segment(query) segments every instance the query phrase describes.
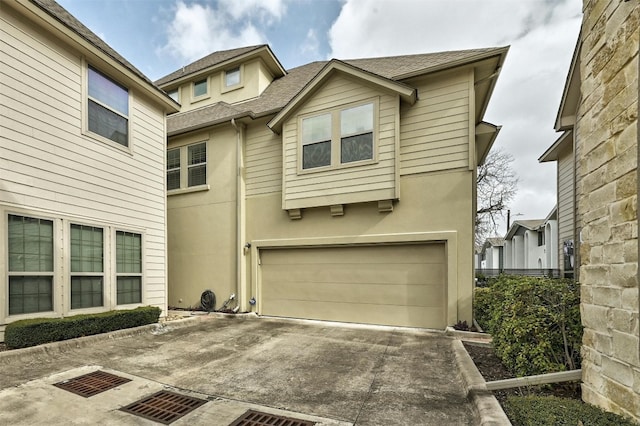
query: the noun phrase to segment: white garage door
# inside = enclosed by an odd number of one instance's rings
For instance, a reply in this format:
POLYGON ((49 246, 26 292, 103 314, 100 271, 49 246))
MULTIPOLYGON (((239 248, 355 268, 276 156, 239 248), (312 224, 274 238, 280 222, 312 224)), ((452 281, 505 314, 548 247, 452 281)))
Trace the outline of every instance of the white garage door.
POLYGON ((430 244, 377 245, 369 246, 271 249, 261 250, 261 314, 276 316, 349 322, 444 329, 445 325, 446 303, 446 263, 444 243, 430 244))

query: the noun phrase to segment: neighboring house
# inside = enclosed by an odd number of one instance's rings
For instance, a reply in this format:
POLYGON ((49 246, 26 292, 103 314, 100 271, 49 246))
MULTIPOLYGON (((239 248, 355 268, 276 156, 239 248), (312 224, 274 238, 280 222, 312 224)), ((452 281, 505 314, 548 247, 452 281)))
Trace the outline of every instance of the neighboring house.
POLYGON ((557 211, 555 207, 545 219, 529 220, 517 220, 511 224, 504 239, 504 263, 505 273, 511 273, 527 275, 536 274, 558 276, 557 240, 558 229, 557 220, 557 211))
POLYGON ((539 159, 540 162, 557 161, 557 187, 558 243, 557 247, 558 265, 563 276, 570 277, 575 276, 578 265, 576 260, 578 253, 577 247, 578 239, 576 223, 576 210, 575 205, 576 189, 575 164, 576 158, 574 154, 576 114, 579 100, 580 82, 580 71, 577 59, 580 54, 580 43, 575 51, 564 89, 562 99, 555 123, 555 130, 562 133, 558 139, 546 150, 539 159))
POLYGON ((479 267, 475 269, 488 270, 495 270, 500 271, 504 269, 504 256, 503 252, 505 240, 499 237, 495 237, 493 238, 487 238, 480 250, 479 254, 480 258, 479 267))
POLYGON ((233 293, 242 311, 252 310, 265 315, 419 327, 443 328, 460 320, 471 321, 474 262, 475 171, 491 147, 499 128, 482 120, 508 48, 495 48, 366 59, 321 61, 285 70, 267 45, 261 45, 213 53, 155 82, 183 105, 180 113, 169 116, 167 163, 169 253, 169 305, 177 307, 196 307, 204 290, 213 290, 219 302, 233 293))
POLYGON ((58 317, 154 304, 166 311, 165 135, 166 112, 176 112, 179 106, 130 64, 52 0, 16 0, 2 2, 0 9, 0 240, 0 341, 5 325, 16 320, 37 317, 58 317))
POLYGON ((640 343, 638 321, 640 312, 638 262, 638 143, 640 132, 638 118, 639 78, 639 41, 640 1, 584 0, 582 29, 560 109, 561 120, 575 115, 573 150, 576 158, 576 223, 579 246, 579 279, 581 286, 581 314, 584 331, 582 354, 582 396, 584 400, 615 412, 630 416, 640 422, 640 343), (572 78, 577 78, 576 90, 571 89, 572 78))

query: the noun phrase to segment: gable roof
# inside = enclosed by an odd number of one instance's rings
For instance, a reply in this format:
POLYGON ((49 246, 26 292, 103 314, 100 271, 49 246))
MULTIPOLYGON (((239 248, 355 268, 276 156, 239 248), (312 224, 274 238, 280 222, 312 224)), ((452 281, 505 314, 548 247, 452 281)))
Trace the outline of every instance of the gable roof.
POLYGON ((234 62, 238 62, 254 56, 262 58, 275 77, 280 77, 286 74, 285 70, 273 53, 268 45, 262 44, 214 52, 159 79, 155 83, 159 86, 164 86, 173 83, 177 83, 181 80, 191 77, 199 73, 213 69, 232 65, 234 62))
POLYGON ((510 227, 504 239, 509 241, 513 237, 519 228, 524 228, 527 230, 536 230, 540 228, 545 223, 546 219, 536 219, 532 220, 518 220, 513 222, 510 227))
MULTIPOLYGON (((78 20, 65 9, 53 0, 27 0, 32 4, 85 41, 93 48, 110 58, 123 67, 140 80, 147 89, 151 91, 173 110, 177 111, 178 104, 134 66, 78 20)), ((16 5, 21 4, 28 7, 27 1, 16 1, 16 5)), ((3 3, 3 7, 8 4, 3 3)))
POLYGON ((544 162, 557 161, 559 158, 561 152, 566 149, 573 149, 573 137, 572 139, 573 132, 572 130, 568 130, 563 132, 559 138, 539 157, 538 162, 544 162))
POLYGON ((283 121, 289 117, 298 105, 302 103, 317 90, 322 83, 336 73, 348 74, 349 75, 365 81, 387 91, 392 91, 398 94, 402 100, 411 104, 415 103, 417 97, 415 89, 409 86, 381 76, 345 62, 334 59, 326 64, 305 86, 305 87, 296 94, 267 125, 270 128, 276 133, 280 133, 282 127, 283 121))
MULTIPOLYGON (((317 61, 288 70, 285 75, 276 79, 255 99, 233 105, 235 114, 226 116, 223 110, 214 105, 168 116, 167 123, 169 136, 196 130, 236 118, 242 117, 258 118, 278 113, 314 79, 331 61, 317 61)), ((337 61, 360 71, 381 78, 400 83, 407 79, 491 58, 498 58, 496 67, 483 83, 490 85, 486 90, 489 95, 495 79, 491 77, 498 73, 509 47, 498 47, 422 54, 337 61)), ((477 107, 483 111, 488 101, 488 94, 484 106, 477 107)), ((209 56, 216 56, 218 52, 209 56)))

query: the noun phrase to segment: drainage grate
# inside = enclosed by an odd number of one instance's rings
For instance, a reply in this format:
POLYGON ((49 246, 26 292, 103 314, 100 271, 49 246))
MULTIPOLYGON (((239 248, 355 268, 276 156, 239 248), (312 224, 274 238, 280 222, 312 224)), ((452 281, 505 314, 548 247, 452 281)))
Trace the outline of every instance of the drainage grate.
POLYGON ((53 384, 57 387, 84 397, 90 397, 118 386, 132 380, 101 371, 96 371, 88 374, 53 384))
POLYGON ((164 424, 169 424, 199 407, 208 401, 204 400, 166 391, 161 391, 157 393, 140 400, 120 409, 122 411, 164 424))
POLYGON ((297 419, 276 415, 250 410, 242 416, 234 421, 230 426, 305 426, 312 426, 317 424, 310 421, 297 419))

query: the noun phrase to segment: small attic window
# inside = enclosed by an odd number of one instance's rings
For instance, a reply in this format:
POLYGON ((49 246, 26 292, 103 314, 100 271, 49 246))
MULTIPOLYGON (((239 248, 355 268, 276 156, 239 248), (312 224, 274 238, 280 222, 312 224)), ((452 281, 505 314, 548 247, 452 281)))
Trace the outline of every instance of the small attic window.
POLYGON ((239 85, 241 81, 240 67, 236 67, 225 72, 225 86, 228 87, 239 85))

